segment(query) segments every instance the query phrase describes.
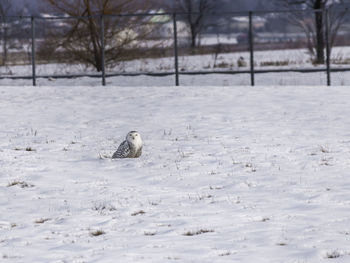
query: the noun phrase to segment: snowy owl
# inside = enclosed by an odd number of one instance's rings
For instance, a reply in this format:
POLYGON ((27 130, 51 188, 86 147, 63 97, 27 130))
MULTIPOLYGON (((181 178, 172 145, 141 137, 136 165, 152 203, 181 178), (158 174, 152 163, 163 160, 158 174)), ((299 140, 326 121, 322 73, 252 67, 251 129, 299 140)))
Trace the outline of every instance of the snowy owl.
POLYGON ((131 131, 126 135, 126 140, 122 142, 119 146, 117 150, 113 155, 112 158, 137 158, 141 156, 142 152, 142 140, 140 134, 136 131, 131 131))

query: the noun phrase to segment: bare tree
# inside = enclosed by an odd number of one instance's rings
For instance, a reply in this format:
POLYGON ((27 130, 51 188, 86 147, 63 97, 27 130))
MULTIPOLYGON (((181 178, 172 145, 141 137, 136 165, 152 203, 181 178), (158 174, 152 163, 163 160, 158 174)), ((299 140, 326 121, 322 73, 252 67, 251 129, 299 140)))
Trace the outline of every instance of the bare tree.
POLYGON ((97 71, 102 71, 101 48, 101 15, 105 15, 103 20, 104 24, 105 61, 107 66, 115 63, 125 47, 132 44, 135 40, 140 38, 143 33, 139 26, 137 30, 137 24, 146 17, 122 17, 113 15, 128 13, 136 13, 148 8, 148 1, 138 2, 134 0, 46 0, 55 11, 75 18, 67 20, 66 22, 69 29, 63 32, 62 40, 58 42, 57 37, 50 40, 56 42, 56 48, 62 48, 73 55, 73 59, 95 67, 97 71))
POLYGON ((191 36, 191 47, 193 48, 197 46, 199 42, 198 37, 203 28, 205 19, 205 15, 211 13, 214 8, 214 4, 213 0, 176 0, 174 7, 174 11, 179 12, 185 13, 185 20, 189 27, 191 36))
POLYGON ((7 61, 8 55, 8 25, 6 16, 8 16, 11 8, 11 1, 9 0, 1 0, 0 3, 0 28, 1 38, 2 50, 2 54, 1 65, 5 65, 7 61))
MULTIPOLYGON (((325 29, 326 15, 324 11, 335 6, 346 6, 344 5, 350 1, 344 0, 336 0, 338 1, 330 0, 276 0, 281 3, 285 6, 289 8, 305 8, 314 10, 314 17, 313 22, 309 22, 310 20, 305 19, 301 13, 296 12, 292 14, 291 21, 300 27, 305 33, 307 38, 308 44, 308 48, 311 53, 315 58, 315 63, 323 64, 325 60, 325 48, 326 44, 325 35, 325 29)), ((331 47, 333 45, 338 31, 344 20, 345 15, 347 11, 345 8, 341 11, 332 12, 328 17, 329 35, 330 38, 329 41, 331 47)))

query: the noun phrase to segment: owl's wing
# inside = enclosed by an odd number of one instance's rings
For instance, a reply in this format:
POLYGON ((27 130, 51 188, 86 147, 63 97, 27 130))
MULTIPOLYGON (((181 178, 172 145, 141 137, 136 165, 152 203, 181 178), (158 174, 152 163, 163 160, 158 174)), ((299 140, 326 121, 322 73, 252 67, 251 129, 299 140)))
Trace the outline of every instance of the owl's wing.
POLYGON ((127 141, 125 141, 121 143, 117 150, 113 155, 112 158, 127 158, 130 152, 130 149, 128 144, 127 141))

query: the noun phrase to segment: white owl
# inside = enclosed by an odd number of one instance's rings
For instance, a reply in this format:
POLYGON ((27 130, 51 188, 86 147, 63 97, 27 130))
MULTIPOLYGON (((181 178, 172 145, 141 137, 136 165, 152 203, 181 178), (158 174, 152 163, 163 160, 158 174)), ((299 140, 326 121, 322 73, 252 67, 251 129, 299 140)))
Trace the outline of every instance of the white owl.
POLYGON ((142 152, 142 140, 140 134, 136 131, 131 131, 126 135, 126 140, 122 142, 119 146, 117 150, 113 155, 112 158, 137 158, 141 156, 142 152))

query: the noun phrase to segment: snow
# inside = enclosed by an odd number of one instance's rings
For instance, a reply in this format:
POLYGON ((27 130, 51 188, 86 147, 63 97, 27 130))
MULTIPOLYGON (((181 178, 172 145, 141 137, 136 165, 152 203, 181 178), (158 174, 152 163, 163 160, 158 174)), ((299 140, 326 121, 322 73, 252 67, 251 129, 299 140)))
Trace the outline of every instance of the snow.
MULTIPOLYGON (((0 257, 3 262, 266 262, 348 262, 350 258, 349 240, 350 236, 349 196, 350 136, 350 92, 348 87, 221 87, 209 86, 161 87, 73 86, 68 81, 65 86, 0 86, 0 168, 0 257), (139 130, 144 141, 144 153, 139 159, 111 159, 110 157, 129 130, 139 130)), ((89 79, 82 79, 75 85, 88 83, 89 79)))
MULTIPOLYGON (((282 69, 287 70, 314 69, 323 69, 323 72, 305 73, 295 72, 269 73, 255 74, 255 84, 263 86, 269 85, 274 86, 288 86, 292 85, 303 86, 308 85, 327 86, 326 70, 324 65, 317 66, 312 65, 306 49, 291 50, 256 51, 254 55, 255 66, 256 70, 282 69)), ((205 55, 179 56, 180 84, 186 86, 234 86, 251 85, 250 74, 245 73, 233 74, 187 75, 181 73, 192 71, 202 71, 206 72, 217 71, 249 71, 249 52, 237 52, 235 53, 219 53, 215 60, 215 54, 205 55), (241 56, 248 64, 244 67, 239 67, 237 62, 241 56)), ((140 74, 155 73, 174 73, 174 57, 169 57, 154 59, 140 59, 121 62, 113 68, 107 68, 107 74, 126 73, 136 73, 140 74)), ((174 74, 163 77, 156 77, 141 75, 132 77, 127 76, 107 77, 107 85, 116 86, 173 86, 175 82, 174 74)), ((37 64, 36 69, 37 76, 78 75, 90 74, 99 75, 96 71, 81 64, 50 63, 48 64, 37 64)), ((82 78, 63 79, 53 78, 38 78, 37 85, 42 86, 88 85, 93 86, 100 85, 102 81, 100 77, 92 78, 86 77, 82 78)), ((331 69, 336 69, 348 67, 350 49, 346 47, 335 47, 332 51, 331 69)), ((15 66, 0 67, 0 72, 2 76, 16 77, 25 76, 31 77, 32 73, 31 65, 13 65, 15 66)), ((331 85, 338 86, 350 85, 350 75, 345 72, 331 72, 331 85)), ((0 86, 11 86, 32 85, 32 79, 15 79, 5 78, 0 80, 0 86)))
MULTIPOLYGON (((306 85, 313 86, 326 86, 327 82, 327 77, 325 72, 308 73, 287 72, 283 73, 271 73, 255 74, 255 85, 260 86, 264 86, 268 85, 273 86, 289 86, 293 85, 301 88, 306 85)), ((181 86, 251 86, 251 79, 250 74, 246 73, 241 74, 220 74, 184 75, 180 74, 179 80, 181 86)), ((155 87, 160 86, 164 87, 166 86, 170 87, 175 85, 175 75, 170 75, 162 77, 157 77, 151 76, 141 75, 132 77, 128 76, 108 77, 106 79, 106 85, 111 86, 136 87, 143 86, 150 86, 155 87)), ((100 77, 93 78, 85 77, 78 78, 65 79, 43 78, 37 78, 37 86, 60 86, 64 85, 73 86, 77 86, 82 85, 95 87, 101 85, 102 81, 100 77)), ((350 74, 340 72, 334 73, 331 74, 331 81, 332 85, 339 86, 350 85, 350 74)), ((0 86, 28 86, 32 85, 32 79, 2 79, 0 82, 0 86)))

